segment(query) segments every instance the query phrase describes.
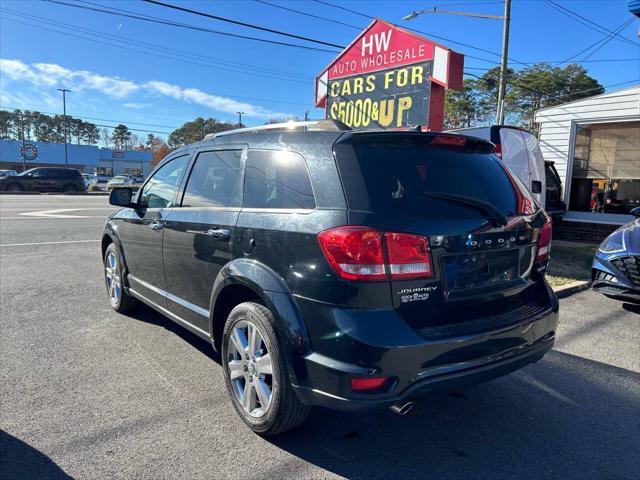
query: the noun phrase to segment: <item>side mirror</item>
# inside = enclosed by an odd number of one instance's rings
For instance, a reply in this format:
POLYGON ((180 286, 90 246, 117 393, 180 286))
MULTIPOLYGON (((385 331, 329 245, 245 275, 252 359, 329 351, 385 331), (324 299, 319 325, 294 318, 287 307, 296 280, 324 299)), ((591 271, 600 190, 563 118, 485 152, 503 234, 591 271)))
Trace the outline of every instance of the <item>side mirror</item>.
POLYGON ((115 188, 111 190, 109 198, 109 202, 111 205, 125 207, 133 207, 132 200, 133 194, 133 190, 130 188, 125 187, 121 188, 115 188))
POLYGON ((630 214, 635 216, 636 218, 640 218, 640 207, 634 207, 630 212, 630 214))
POLYGON ((542 192, 542 182, 540 181, 532 181, 531 188, 532 193, 536 193, 537 194, 542 192))

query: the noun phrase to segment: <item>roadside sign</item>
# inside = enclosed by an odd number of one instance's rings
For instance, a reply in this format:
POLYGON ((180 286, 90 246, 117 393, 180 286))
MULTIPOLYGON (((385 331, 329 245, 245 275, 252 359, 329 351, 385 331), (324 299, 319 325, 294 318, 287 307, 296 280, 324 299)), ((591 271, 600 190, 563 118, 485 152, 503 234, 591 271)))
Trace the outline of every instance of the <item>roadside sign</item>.
POLYGON ((464 57, 460 54, 415 34, 376 18, 316 79, 315 106, 326 108, 326 118, 337 120, 353 128, 390 128, 424 126, 431 130, 442 130, 444 111, 444 93, 446 88, 462 89, 462 82, 464 57))
POLYGON ((24 161, 35 161, 38 157, 38 150, 36 145, 31 143, 24 143, 20 149, 20 153, 24 161))

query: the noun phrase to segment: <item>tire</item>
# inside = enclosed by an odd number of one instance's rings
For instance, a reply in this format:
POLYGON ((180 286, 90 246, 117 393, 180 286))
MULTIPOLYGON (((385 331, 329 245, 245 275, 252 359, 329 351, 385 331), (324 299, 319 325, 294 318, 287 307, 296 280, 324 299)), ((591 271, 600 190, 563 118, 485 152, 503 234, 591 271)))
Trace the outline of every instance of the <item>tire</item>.
POLYGON ((109 301, 112 308, 117 312, 124 313, 133 309, 139 304, 138 300, 130 296, 123 287, 124 271, 122 257, 119 250, 115 244, 111 243, 107 248, 103 259, 105 270, 105 283, 109 297, 109 301))
POLYGON ((11 183, 6 187, 6 191, 11 192, 19 192, 23 191, 23 187, 19 184, 15 183, 11 183))
POLYGON ((78 189, 75 185, 70 184, 64 185, 62 192, 77 192, 78 190, 78 189))
POLYGON ((236 411, 248 427, 256 433, 264 436, 273 435, 289 430, 301 424, 308 415, 310 408, 298 399, 289 381, 288 367, 276 333, 276 326, 273 313, 262 305, 252 302, 238 304, 229 314, 224 327, 222 341, 222 363, 227 390, 236 411), (256 329, 258 335, 251 356, 249 342, 252 331, 250 326, 256 329), (261 399, 266 398, 264 386, 271 389, 266 410, 262 406, 261 399), (246 353, 244 361, 240 359, 239 350, 236 346, 238 341, 247 346, 242 350, 246 353), (269 356, 270 362, 261 362, 260 358, 269 356), (247 399, 248 407, 243 406, 243 398, 247 399), (234 380, 231 373, 232 368, 234 372, 234 380), (270 368, 271 374, 266 373, 270 368))

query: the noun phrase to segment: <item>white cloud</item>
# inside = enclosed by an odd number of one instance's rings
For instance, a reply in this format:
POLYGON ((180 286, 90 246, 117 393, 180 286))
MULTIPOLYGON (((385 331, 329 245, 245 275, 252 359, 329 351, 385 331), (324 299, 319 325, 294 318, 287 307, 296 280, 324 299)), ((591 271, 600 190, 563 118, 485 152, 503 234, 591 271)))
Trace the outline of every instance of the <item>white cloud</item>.
POLYGON ((0 72, 12 80, 20 80, 29 82, 37 86, 54 86, 59 85, 71 88, 77 91, 92 90, 100 92, 112 98, 124 98, 137 91, 140 87, 133 82, 115 77, 108 77, 82 70, 74 71, 55 64, 37 63, 30 65, 18 60, 0 59, 0 72))
MULTIPOLYGON (((210 94, 195 88, 186 88, 156 80, 151 80, 141 84, 118 77, 106 76, 83 70, 71 70, 56 64, 38 63, 30 65, 19 60, 5 59, 0 59, 0 77, 4 77, 11 81, 24 81, 36 86, 45 86, 49 87, 64 86, 76 92, 89 91, 98 92, 111 98, 120 99, 130 98, 135 93, 139 98, 148 95, 169 97, 180 101, 200 105, 222 113, 235 115, 239 111, 243 111, 248 117, 269 118, 277 118, 290 116, 286 113, 269 110, 263 107, 221 96, 210 94)), ((137 101, 123 104, 126 108, 141 109, 152 105, 137 101)))
POLYGON ((286 117, 291 116, 288 114, 269 110, 262 107, 244 102, 237 101, 233 99, 207 93, 195 88, 184 88, 164 82, 158 81, 149 81, 144 84, 145 89, 162 95, 169 96, 176 99, 205 106, 217 111, 234 114, 242 110, 247 116, 263 118, 286 117))
POLYGON ((133 109, 143 109, 151 107, 153 105, 150 103, 142 103, 128 102, 121 105, 124 106, 122 107, 133 109))

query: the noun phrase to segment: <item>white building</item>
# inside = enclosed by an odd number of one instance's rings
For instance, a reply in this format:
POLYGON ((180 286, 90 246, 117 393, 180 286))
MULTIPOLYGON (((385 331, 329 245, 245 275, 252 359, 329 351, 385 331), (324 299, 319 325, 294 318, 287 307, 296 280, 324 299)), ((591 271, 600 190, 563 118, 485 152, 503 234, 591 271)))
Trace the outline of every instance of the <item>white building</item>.
POLYGON ((629 211, 640 204, 640 85, 603 94, 536 111, 535 121, 540 124, 540 144, 545 160, 553 161, 563 182, 564 200, 569 208, 563 223, 554 229, 554 237, 578 240, 597 240, 603 238, 607 232, 632 219, 629 211))

